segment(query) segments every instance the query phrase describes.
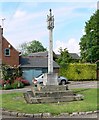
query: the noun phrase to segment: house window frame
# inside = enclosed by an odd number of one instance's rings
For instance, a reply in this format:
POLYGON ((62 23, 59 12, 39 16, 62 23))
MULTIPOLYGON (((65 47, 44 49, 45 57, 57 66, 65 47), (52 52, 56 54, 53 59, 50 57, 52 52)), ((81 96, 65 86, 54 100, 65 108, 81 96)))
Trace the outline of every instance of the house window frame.
POLYGON ((9 48, 5 48, 4 53, 5 56, 10 56, 10 49, 9 48))

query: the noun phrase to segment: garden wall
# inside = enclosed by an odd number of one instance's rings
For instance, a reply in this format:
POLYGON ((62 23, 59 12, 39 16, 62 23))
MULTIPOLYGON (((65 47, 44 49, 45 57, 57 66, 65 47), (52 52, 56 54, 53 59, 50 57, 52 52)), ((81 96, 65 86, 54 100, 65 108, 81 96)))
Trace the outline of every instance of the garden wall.
POLYGON ((96 79, 97 74, 96 76, 97 67, 96 64, 90 64, 86 63, 88 64, 74 63, 69 63, 71 64, 67 64, 64 68, 60 68, 59 73, 61 75, 68 78, 70 80, 96 80, 97 78, 96 79))

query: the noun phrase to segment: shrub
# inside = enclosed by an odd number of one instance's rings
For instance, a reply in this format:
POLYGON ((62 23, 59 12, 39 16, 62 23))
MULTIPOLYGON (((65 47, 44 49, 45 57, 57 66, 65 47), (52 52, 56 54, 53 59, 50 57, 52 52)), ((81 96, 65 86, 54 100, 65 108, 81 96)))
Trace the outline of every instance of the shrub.
POLYGON ((5 90, 12 89, 12 86, 8 83, 9 84, 4 84, 3 89, 5 90))
POLYGON ((20 66, 16 66, 12 67, 8 65, 4 65, 3 63, 2 68, 2 74, 3 80, 6 80, 4 81, 9 80, 10 80, 10 83, 13 83, 13 79, 14 80, 18 77, 22 76, 22 72, 20 68, 20 66))
POLYGON ((21 79, 21 81, 24 85, 25 86, 30 85, 29 81, 24 79, 21 79))
POLYGON ((73 63, 75 64, 69 63, 71 64, 67 64, 65 68, 61 68, 60 67, 59 74, 66 77, 70 80, 91 80, 96 79, 96 64, 87 64, 73 63))
POLYGON ((4 80, 0 80, 0 86, 3 87, 4 85, 4 80))
POLYGON ((18 81, 13 81, 15 82, 11 84, 13 85, 11 85, 13 89, 22 88, 24 87, 24 84, 22 82, 18 81))
POLYGON ((23 83, 25 87, 26 86, 31 84, 30 83, 29 81, 22 78, 23 77, 18 77, 17 76, 16 81, 19 81, 23 83))

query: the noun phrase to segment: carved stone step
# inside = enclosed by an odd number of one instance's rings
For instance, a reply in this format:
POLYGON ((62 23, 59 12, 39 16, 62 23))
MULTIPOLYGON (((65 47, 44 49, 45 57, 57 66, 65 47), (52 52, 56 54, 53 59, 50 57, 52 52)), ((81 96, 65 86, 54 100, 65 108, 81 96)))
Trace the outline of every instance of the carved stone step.
POLYGON ((82 100, 83 98, 83 96, 82 95, 78 95, 74 93, 74 92, 70 90, 66 90, 66 86, 60 86, 50 85, 48 86, 38 86, 39 88, 36 87, 35 89, 35 87, 29 91, 28 91, 25 93, 23 93, 25 99, 27 103, 33 104, 36 103, 53 103, 62 102, 66 102, 78 100, 82 100))
POLYGON ((54 103, 63 102, 67 102, 79 100, 83 100, 82 99, 81 97, 83 97, 79 95, 79 97, 75 96, 63 96, 62 98, 60 97, 37 97, 33 98, 35 97, 30 98, 30 101, 32 102, 29 102, 33 104, 38 103, 54 103))
POLYGON ((74 95, 73 91, 69 91, 71 90, 67 91, 51 91, 39 92, 35 92, 35 96, 40 97, 56 97, 54 96, 58 97, 67 96, 74 95))
POLYGON ((65 86, 61 85, 50 85, 44 86, 38 85, 38 86, 33 88, 35 92, 36 91, 64 91, 68 90, 68 85, 63 85, 65 86))

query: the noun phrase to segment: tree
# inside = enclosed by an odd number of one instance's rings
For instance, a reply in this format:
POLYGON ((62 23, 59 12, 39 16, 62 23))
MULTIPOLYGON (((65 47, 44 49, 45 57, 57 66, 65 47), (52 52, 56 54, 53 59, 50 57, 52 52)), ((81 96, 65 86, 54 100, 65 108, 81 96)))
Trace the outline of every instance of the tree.
POLYGON ((26 56, 31 53, 37 52, 41 52, 46 51, 46 47, 45 49, 42 44, 38 41, 37 40, 33 40, 33 41, 26 43, 21 44, 20 46, 20 50, 22 53, 22 55, 26 56))
POLYGON ((24 43, 20 45, 18 49, 21 53, 23 56, 27 56, 28 54, 27 49, 28 43, 24 42, 24 43))
POLYGON ((97 10, 90 18, 90 19, 87 23, 86 21, 85 30, 85 35, 82 36, 80 40, 80 47, 81 53, 80 51, 81 55, 81 58, 83 62, 96 62, 99 58, 99 10, 97 10))
POLYGON ((60 55, 57 60, 56 60, 61 67, 66 67, 66 64, 70 62, 71 60, 70 54, 69 53, 66 47, 65 49, 60 48, 59 50, 60 54, 60 55))

